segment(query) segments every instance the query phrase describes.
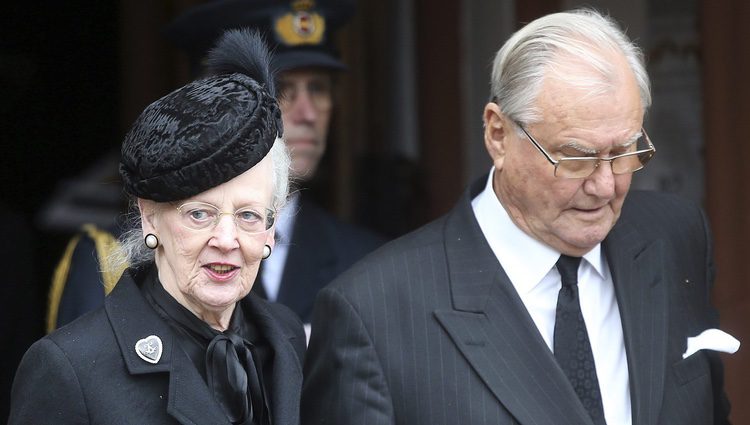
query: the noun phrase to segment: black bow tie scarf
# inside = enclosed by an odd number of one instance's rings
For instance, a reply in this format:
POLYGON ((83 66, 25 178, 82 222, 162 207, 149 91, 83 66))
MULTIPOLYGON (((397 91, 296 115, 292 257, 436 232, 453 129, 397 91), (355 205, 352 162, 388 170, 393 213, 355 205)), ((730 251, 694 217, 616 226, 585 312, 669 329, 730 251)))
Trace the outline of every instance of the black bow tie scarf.
POLYGON ((215 336, 209 344, 206 355, 206 365, 207 383, 215 398, 222 407, 233 424, 264 424, 266 419, 265 401, 261 384, 252 354, 252 344, 234 333, 227 332, 215 336), (248 401, 248 389, 251 397, 248 401))

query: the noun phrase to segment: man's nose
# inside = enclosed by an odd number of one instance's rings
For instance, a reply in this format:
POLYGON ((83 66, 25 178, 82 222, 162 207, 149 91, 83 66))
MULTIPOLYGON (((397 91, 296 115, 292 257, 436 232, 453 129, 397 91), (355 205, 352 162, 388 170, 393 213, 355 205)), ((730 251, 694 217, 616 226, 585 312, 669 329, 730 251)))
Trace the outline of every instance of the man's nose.
POLYGON ((584 183, 584 190, 589 194, 602 198, 610 198, 614 196, 615 190, 615 180, 611 161, 599 161, 598 166, 594 172, 588 177, 584 183))
POLYGON ((289 110, 291 111, 294 118, 305 121, 314 121, 317 116, 317 109, 316 109, 312 98, 308 90, 303 88, 298 90, 294 98, 290 100, 291 104, 289 110))

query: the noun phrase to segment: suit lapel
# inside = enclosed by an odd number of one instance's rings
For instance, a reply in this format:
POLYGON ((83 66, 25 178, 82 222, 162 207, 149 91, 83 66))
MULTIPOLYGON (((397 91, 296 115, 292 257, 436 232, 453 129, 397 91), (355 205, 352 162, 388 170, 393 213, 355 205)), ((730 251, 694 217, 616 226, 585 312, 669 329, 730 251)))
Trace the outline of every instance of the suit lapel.
POLYGON ((663 392, 667 343, 668 308, 667 287, 663 273, 664 265, 663 243, 659 239, 646 244, 645 239, 627 219, 621 218, 604 242, 603 246, 613 278, 623 329, 629 372, 633 422, 639 424, 656 424, 661 406, 661 396, 663 392))
MULTIPOLYGON (((301 361, 300 357, 302 353, 297 354, 291 340, 297 338, 280 326, 279 321, 270 314, 268 307, 255 297, 248 296, 241 302, 249 304, 246 311, 250 312, 252 319, 257 325, 273 349, 274 354, 272 370, 272 378, 268 388, 271 407, 272 422, 279 425, 299 423, 299 402, 301 394, 302 378, 301 361)), ((298 343, 303 346, 304 341, 298 343)))
POLYGON ((470 205, 471 192, 466 193, 461 203, 447 218, 445 230, 445 244, 454 310, 434 312, 437 318, 476 372, 497 398, 520 424, 562 424, 590 425, 591 421, 568 381, 545 343, 507 276, 499 264, 481 232, 470 205))
POLYGON ((169 376, 169 391, 167 412, 183 424, 228 423, 226 417, 209 392, 207 386, 184 351, 178 347, 171 329, 153 310, 146 302, 127 271, 123 278, 105 300, 105 308, 127 368, 131 375, 136 375, 168 372, 169 376), (137 341, 151 335, 157 336, 162 340, 163 349, 162 356, 157 364, 151 364, 138 357, 135 348, 137 341))

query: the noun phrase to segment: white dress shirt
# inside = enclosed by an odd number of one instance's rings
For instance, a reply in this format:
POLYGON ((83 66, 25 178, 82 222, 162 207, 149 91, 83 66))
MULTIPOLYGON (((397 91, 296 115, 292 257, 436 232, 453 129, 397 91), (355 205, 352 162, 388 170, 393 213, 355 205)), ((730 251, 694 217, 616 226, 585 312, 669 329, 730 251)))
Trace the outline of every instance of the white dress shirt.
POLYGON ((299 193, 297 192, 289 197, 287 204, 278 212, 274 225, 275 227, 275 237, 276 241, 271 256, 263 261, 261 280, 269 301, 276 301, 278 297, 281 281, 293 231, 294 223, 299 207, 299 193))
MULTIPOLYGON (((558 293, 561 287, 561 279, 555 265, 561 253, 526 234, 515 225, 493 190, 492 183, 494 171, 492 167, 486 187, 472 202, 473 210, 480 227, 491 248, 508 276, 550 350, 553 350, 554 325, 558 293)), ((612 279, 607 263, 599 244, 583 256, 578 272, 580 305, 591 345, 601 392, 606 421, 608 425, 632 425, 632 418, 628 370, 622 327, 612 279)))

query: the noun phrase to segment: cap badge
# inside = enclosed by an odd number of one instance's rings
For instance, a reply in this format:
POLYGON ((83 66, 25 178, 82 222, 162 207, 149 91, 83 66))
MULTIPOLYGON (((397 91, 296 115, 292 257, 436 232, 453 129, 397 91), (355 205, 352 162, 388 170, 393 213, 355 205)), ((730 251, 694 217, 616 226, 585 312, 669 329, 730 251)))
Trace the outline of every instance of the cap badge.
MULTIPOLYGON (((314 11, 302 6, 295 6, 295 10, 281 15, 276 18, 274 24, 274 29, 276 37, 279 42, 288 46, 307 45, 317 45, 323 43, 323 36, 325 32, 325 20, 323 16, 314 11)), ((313 2, 309 2, 311 6, 313 2)))
POLYGON ((143 360, 149 363, 154 364, 158 363, 162 354, 163 347, 161 339, 157 336, 152 335, 139 340, 135 345, 135 350, 138 356, 143 360))
POLYGON ((291 8, 297 11, 306 10, 312 9, 315 5, 315 1, 313 0, 293 0, 291 3, 291 8))

